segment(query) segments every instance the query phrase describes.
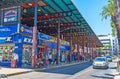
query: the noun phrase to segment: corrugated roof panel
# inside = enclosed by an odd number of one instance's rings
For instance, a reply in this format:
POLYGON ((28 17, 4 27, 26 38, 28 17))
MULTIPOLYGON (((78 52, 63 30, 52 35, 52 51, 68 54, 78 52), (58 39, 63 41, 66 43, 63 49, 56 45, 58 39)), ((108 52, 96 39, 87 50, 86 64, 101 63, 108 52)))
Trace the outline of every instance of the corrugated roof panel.
POLYGON ((72 11, 74 14, 78 15, 80 13, 76 10, 72 11))
POLYGON ((70 0, 62 0, 67 4, 72 4, 70 0))
POLYGON ((68 5, 68 7, 72 10, 74 10, 76 8, 72 5, 68 5))
POLYGON ((61 18, 62 21, 66 23, 67 21, 63 18, 61 18))
POLYGON ((65 11, 69 11, 69 10, 66 5, 61 1, 63 0, 53 0, 65 11))
MULTIPOLYGON (((52 2, 54 1, 49 0, 45 0, 50 6, 51 4, 51 8, 52 7, 59 12, 63 12, 62 11, 57 5, 52 2)), ((58 1, 59 0, 57 0, 57 1, 58 1)))
POLYGON ((54 13, 55 13, 55 11, 49 7, 47 6, 44 8, 47 9, 49 12, 54 13))
POLYGON ((71 17, 64 17, 70 22, 74 22, 69 18, 71 17))
POLYGON ((79 21, 73 13, 71 17, 74 21, 79 21))

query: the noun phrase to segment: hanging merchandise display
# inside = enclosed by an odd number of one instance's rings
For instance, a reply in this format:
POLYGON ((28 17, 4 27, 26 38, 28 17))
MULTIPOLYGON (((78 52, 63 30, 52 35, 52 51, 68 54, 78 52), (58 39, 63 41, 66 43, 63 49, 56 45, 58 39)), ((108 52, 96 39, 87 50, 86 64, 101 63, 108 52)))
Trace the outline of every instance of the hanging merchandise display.
POLYGON ((23 45, 23 49, 22 62, 22 66, 25 67, 31 66, 31 56, 32 52, 31 47, 30 45, 23 45))
POLYGON ((12 57, 12 54, 14 49, 14 45, 12 44, 0 44, 0 60, 3 61, 10 61, 12 57))

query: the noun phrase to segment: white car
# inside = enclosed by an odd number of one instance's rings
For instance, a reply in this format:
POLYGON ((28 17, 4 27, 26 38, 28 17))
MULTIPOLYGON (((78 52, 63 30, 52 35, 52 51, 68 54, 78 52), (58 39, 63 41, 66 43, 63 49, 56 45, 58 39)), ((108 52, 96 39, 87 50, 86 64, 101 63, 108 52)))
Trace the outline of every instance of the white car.
POLYGON ((93 66, 94 70, 96 68, 106 68, 106 70, 109 66, 108 62, 106 58, 107 57, 96 57, 94 61, 93 62, 93 66))

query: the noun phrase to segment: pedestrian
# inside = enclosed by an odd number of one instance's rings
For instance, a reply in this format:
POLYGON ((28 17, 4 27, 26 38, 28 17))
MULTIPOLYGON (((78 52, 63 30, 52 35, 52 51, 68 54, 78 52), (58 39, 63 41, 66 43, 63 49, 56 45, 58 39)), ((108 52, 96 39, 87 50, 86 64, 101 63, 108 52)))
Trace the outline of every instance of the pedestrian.
POLYGON ((48 61, 49 59, 49 64, 53 63, 52 62, 52 53, 50 51, 48 58, 49 56, 48 61))
POLYGON ((68 53, 67 58, 69 64, 70 62, 70 53, 68 53))
POLYGON ((63 51, 62 54, 62 60, 61 60, 64 64, 65 60, 65 56, 63 51))
POLYGON ((18 54, 14 52, 13 54, 13 58, 15 62, 15 67, 18 67, 18 54))
POLYGON ((53 56, 54 60, 53 58, 53 63, 54 65, 57 61, 57 54, 55 52, 53 56))
POLYGON ((85 55, 82 55, 82 60, 85 61, 85 55))

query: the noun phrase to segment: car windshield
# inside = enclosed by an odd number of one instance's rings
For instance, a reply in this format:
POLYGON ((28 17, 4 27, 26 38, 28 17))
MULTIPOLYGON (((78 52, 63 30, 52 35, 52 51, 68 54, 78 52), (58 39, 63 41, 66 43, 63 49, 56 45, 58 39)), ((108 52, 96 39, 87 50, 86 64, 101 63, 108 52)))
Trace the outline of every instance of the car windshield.
POLYGON ((105 61, 105 58, 96 58, 95 61, 105 61))
POLYGON ((111 58, 111 56, 106 56, 106 58, 111 58))

